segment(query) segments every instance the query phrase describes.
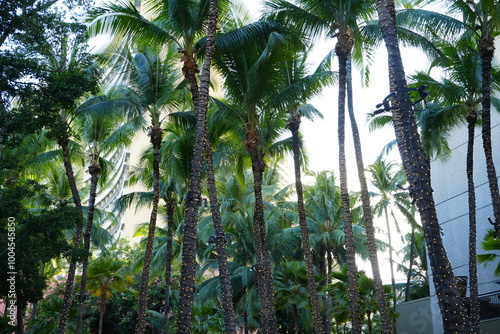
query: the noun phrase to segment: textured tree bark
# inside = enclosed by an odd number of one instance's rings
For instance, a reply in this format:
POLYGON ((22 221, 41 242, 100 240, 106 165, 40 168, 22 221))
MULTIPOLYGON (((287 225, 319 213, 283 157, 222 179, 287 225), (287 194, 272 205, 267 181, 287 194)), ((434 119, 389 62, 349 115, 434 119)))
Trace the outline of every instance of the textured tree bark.
POLYGON ((483 32, 484 35, 480 43, 480 52, 482 60, 482 133, 483 147, 486 160, 486 167, 489 186, 491 195, 493 211, 495 222, 495 229, 497 233, 500 233, 500 195, 496 170, 493 158, 491 136, 491 78, 492 60, 494 56, 494 38, 487 32, 483 32))
POLYGON ((468 130, 468 135, 466 171, 468 183, 469 226, 469 284, 470 288, 469 292, 470 310, 470 318, 472 333, 476 334, 480 334, 480 315, 478 293, 478 282, 476 250, 477 244, 477 231, 476 208, 476 200, 475 185, 473 175, 473 164, 474 160, 473 156, 474 150, 475 132, 475 128, 477 120, 477 114, 474 110, 470 110, 467 116, 468 130))
POLYGON ((396 304, 396 286, 394 272, 394 266, 392 248, 392 237, 390 229, 389 213, 388 212, 387 207, 384 207, 384 212, 386 223, 387 232, 389 249, 389 260, 391 279, 391 283, 393 295, 392 299, 393 303, 393 307, 395 310, 396 304))
POLYGON ((97 161, 98 157, 93 157, 90 165, 88 169, 91 176, 90 183, 90 187, 89 200, 87 212, 87 220, 85 229, 83 245, 85 253, 82 262, 82 273, 81 278, 79 299, 77 324, 76 333, 81 334, 83 329, 83 317, 84 305, 86 298, 86 293, 87 271, 89 260, 90 252, 91 233, 93 224, 93 220, 95 208, 96 192, 98 180, 101 169, 99 162, 97 161))
POLYGON ((386 299, 383 283, 381 277, 377 253, 377 247, 375 241, 375 232, 373 220, 373 216, 365 173, 365 168, 363 160, 359 131, 354 113, 353 101, 351 61, 349 56, 346 64, 347 78, 346 82, 347 88, 347 98, 348 108, 354 144, 358 175, 360 183, 363 214, 367 239, 367 244, 374 282, 374 286, 382 324, 383 333, 392 333, 394 329, 386 299))
POLYGON ((261 309, 261 327, 262 333, 271 334, 278 334, 276 313, 275 312, 275 304, 272 271, 264 215, 263 199, 262 194, 262 186, 263 174, 266 167, 260 147, 260 141, 254 128, 247 124, 246 129, 246 138, 245 145, 251 159, 254 182, 254 186, 255 204, 253 221, 254 241, 256 257, 256 273, 261 309))
POLYGON ((288 127, 292 134, 295 181, 297 199, 299 222, 301 233, 302 243, 302 247, 304 254, 304 259, 306 266, 307 278, 309 295, 313 317, 315 331, 319 334, 326 333, 324 328, 323 319, 317 289, 317 284, 315 278, 313 259, 309 238, 309 234, 304 203, 303 191, 301 177, 300 150, 301 145, 299 135, 300 119, 300 115, 295 109, 291 115, 288 127))
POLYGON ((354 239, 347 181, 347 172, 345 152, 345 111, 346 89, 346 70, 347 60, 352 48, 353 42, 350 35, 345 33, 339 37, 339 40, 335 48, 339 63, 339 85, 338 108, 338 129, 339 161, 340 185, 341 191, 342 211, 344 222, 344 227, 346 250, 346 258, 348 274, 348 286, 350 301, 349 307, 351 316, 352 334, 362 334, 362 329, 361 314, 360 310, 357 272, 357 268, 355 258, 354 239))
POLYGON ((394 22, 391 17, 385 0, 377 0, 377 8, 381 30, 387 49, 391 84, 395 97, 392 101, 393 122, 399 150, 410 187, 410 194, 414 199, 420 214, 428 251, 430 265, 439 305, 442 313, 444 333, 465 333, 470 331, 470 322, 458 294, 454 280, 454 275, 442 242, 441 231, 438 221, 432 193, 429 161, 425 155, 414 116, 411 111, 413 107, 408 93, 405 75, 394 22))
POLYGON ((139 297, 137 315, 136 333, 140 334, 144 333, 147 323, 146 316, 148 297, 150 271, 153 247, 155 235, 159 201, 160 197, 160 189, 159 185, 160 171, 160 151, 163 132, 159 124, 154 124, 151 129, 151 136, 150 140, 153 146, 153 194, 152 207, 149 224, 146 247, 143 264, 143 269, 139 286, 139 297))
POLYGON ((173 252, 173 235, 174 223, 175 201, 174 199, 170 199, 166 201, 167 223, 167 235, 165 265, 165 293, 164 302, 165 306, 164 315, 164 321, 162 330, 162 334, 167 334, 168 324, 170 309, 170 286, 172 266, 173 252))
POLYGON ((213 164, 213 152, 207 135, 207 140, 205 149, 205 153, 207 183, 210 205, 214 227, 214 234, 217 252, 219 269, 219 275, 222 297, 222 306, 224 313, 225 333, 232 333, 236 334, 235 315, 233 303, 229 266, 227 260, 228 259, 226 247, 227 239, 224 232, 221 218, 219 201, 218 201, 213 164))
MULTIPOLYGON (((191 334, 192 309, 195 283, 194 279, 195 273, 198 210, 200 206, 201 192, 201 179, 203 152, 207 136, 206 131, 206 118, 208 106, 209 94, 210 68, 215 48, 215 37, 217 26, 217 0, 211 0, 209 6, 209 14, 208 18, 206 51, 200 80, 199 97, 192 97, 196 104, 196 119, 195 142, 188 195, 186 199, 186 206, 181 273, 179 297, 178 333, 191 334)), ((196 94, 195 89, 191 88, 192 93, 196 94)))
MULTIPOLYGON (((79 249, 82 237, 83 225, 83 211, 80 196, 77 188, 70 155, 68 134, 66 133, 58 142, 62 149, 63 155, 63 161, 65 170, 69 183, 74 203, 79 213, 82 213, 81 219, 78 220, 73 241, 75 249, 79 249)), ((60 313, 60 318, 58 326, 58 334, 64 334, 66 326, 68 320, 69 312, 72 302, 72 298, 74 287, 74 283, 77 260, 77 258, 73 256, 70 261, 66 283, 63 298, 63 302, 60 313)))

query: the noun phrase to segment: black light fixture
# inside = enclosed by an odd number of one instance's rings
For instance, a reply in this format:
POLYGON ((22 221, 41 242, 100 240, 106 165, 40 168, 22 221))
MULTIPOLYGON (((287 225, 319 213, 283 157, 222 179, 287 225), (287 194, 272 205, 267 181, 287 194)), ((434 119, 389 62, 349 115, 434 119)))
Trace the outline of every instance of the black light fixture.
POLYGON ((493 237, 496 239, 498 239, 500 234, 500 223, 495 221, 494 223, 490 217, 489 217, 487 218, 490 224, 493 225, 494 231, 493 237))
MULTIPOLYGON (((411 87, 405 88, 406 91, 411 92, 418 92, 418 99, 413 102, 412 104, 415 110, 421 111, 426 110, 427 106, 425 100, 425 99, 431 92, 427 91, 428 87, 427 85, 423 85, 415 88, 411 87), (416 104, 423 102, 423 108, 416 109, 416 104)), ((393 92, 386 96, 382 102, 376 105, 377 110, 373 111, 373 115, 375 115, 394 109, 390 104, 390 100, 397 94, 397 91, 393 92)))

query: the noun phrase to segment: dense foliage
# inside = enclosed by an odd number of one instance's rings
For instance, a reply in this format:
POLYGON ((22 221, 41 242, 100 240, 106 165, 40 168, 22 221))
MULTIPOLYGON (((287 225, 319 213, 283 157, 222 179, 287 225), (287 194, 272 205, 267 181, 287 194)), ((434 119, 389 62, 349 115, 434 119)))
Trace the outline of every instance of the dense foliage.
MULTIPOLYGON (((440 237, 428 239, 436 221, 423 217, 423 229, 415 213, 432 209, 432 191, 425 191, 429 155, 448 151, 446 135, 483 101, 486 87, 477 82, 486 49, 463 41, 473 33, 442 18, 458 45, 427 30, 415 30, 422 17, 412 12, 422 1, 405 1, 405 9, 398 11, 403 42, 424 48, 434 60, 431 66, 444 68, 451 78, 442 83, 421 72, 411 77, 413 86, 428 85, 434 96, 427 110, 414 110, 410 96, 397 91, 383 114, 370 116, 371 126, 395 125, 403 163, 387 163, 382 156, 365 168, 352 103, 352 62, 367 71, 377 42, 392 37, 387 30, 380 31, 375 12, 392 25, 394 1, 283 1, 266 2, 267 14, 252 22, 243 6, 232 1, 186 0, 101 3, 92 9, 86 1, 23 0, 0 3, 0 298, 18 308, 12 312, 6 308, 0 331, 10 331, 15 323, 18 333, 216 333, 237 331, 271 333, 390 333, 393 329, 396 303, 429 296, 428 255, 425 244, 440 242, 440 237), (302 117, 319 123, 324 112, 309 103, 328 86, 339 88, 339 176, 331 171, 310 171, 300 126, 302 117), (344 108, 350 113, 362 192, 347 188, 344 108), (312 69, 309 46, 326 32, 338 39, 333 50, 312 69), (393 283, 383 287, 376 257, 388 253, 393 283), (395 220, 396 229, 407 230, 398 264, 392 241, 397 238, 388 220, 395 220), (150 216, 133 223, 125 217, 136 209, 149 210, 150 216), (141 153, 137 161, 120 160, 132 146, 141 153), (371 260, 373 279, 355 264, 371 260), (395 267, 407 277, 406 283, 395 283, 395 267), (135 223, 134 239, 119 237, 135 223), (386 231, 375 231, 373 220, 383 221, 386 231), (136 149, 138 138, 146 138, 150 143, 136 149), (398 112, 408 112, 408 121, 398 119, 398 112), (403 145, 420 148, 414 155, 403 145), (284 177, 293 167, 295 180, 284 177), (103 44, 93 52, 88 43, 103 44), (409 135, 405 124, 416 129, 409 135), (339 72, 332 68, 336 56, 339 72)), ((459 315, 461 303, 452 292, 441 305, 459 315)), ((491 231, 483 244, 486 250, 497 251, 498 231, 491 231)), ((496 254, 481 254, 480 262, 498 261, 496 254)), ((498 73, 494 68, 491 77, 491 89, 498 89, 498 73)), ((448 281, 442 281, 443 291, 455 291, 448 281)), ((391 86, 402 84, 392 77, 391 86)), ((393 58, 391 71, 399 65, 393 58)), ((425 23, 437 18, 430 14, 425 23)), ((495 107, 498 99, 488 98, 495 107)), ((497 201, 492 187, 492 202, 497 201)))

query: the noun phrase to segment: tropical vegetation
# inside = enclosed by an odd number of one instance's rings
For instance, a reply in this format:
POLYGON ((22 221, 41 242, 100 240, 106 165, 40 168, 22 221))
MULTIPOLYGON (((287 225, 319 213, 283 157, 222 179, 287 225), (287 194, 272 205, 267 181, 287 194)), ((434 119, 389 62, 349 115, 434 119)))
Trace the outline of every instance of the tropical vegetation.
POLYGON ((22 333, 396 333, 397 304, 429 296, 432 283, 438 299, 445 333, 479 333, 478 263, 497 263, 500 228, 500 200, 491 139, 491 107, 498 110, 499 73, 493 60, 494 38, 499 33, 500 1, 442 1, 451 8, 447 15, 426 9, 435 1, 357 1, 275 0, 262 2, 262 17, 254 19, 241 0, 111 0, 95 2, 87 0, 25 0, 2 4, 0 36, 0 261, 0 297, 5 305, 0 331, 22 333), (468 124, 467 177, 469 240, 470 312, 460 295, 442 237, 430 177, 430 159, 451 153, 448 141, 453 129, 468 124), (362 85, 370 84, 370 66, 382 43, 388 48, 388 95, 369 118, 370 127, 393 126, 402 162, 391 161, 383 152, 370 164, 365 166, 363 140, 354 107, 356 70, 360 70, 362 85), (490 253, 476 255, 476 198, 473 168, 475 129, 480 125, 494 221, 481 246, 490 253), (317 125, 327 113, 337 116, 337 146, 324 142, 321 154, 336 156, 339 164, 327 170, 312 170, 309 165, 308 134, 300 125, 305 120, 317 125), (430 69, 406 76, 399 44, 422 49, 429 57, 430 69), (335 41, 321 60, 313 63, 314 45, 334 37, 335 41), (390 277, 383 283, 379 258, 388 256, 390 277), (336 108, 323 110, 316 104, 320 96, 336 108), (353 181, 348 166, 356 163, 357 178, 353 181), (336 100, 323 93, 336 88, 336 100), (432 75, 437 68, 444 76, 439 80, 432 75), (355 159, 350 158, 350 131, 355 159))

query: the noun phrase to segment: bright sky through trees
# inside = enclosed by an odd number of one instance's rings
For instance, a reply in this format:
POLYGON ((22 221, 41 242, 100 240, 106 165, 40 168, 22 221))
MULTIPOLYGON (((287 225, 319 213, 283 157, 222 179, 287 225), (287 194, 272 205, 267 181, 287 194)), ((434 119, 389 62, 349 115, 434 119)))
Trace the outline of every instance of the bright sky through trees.
MULTIPOLYGON (((394 130, 390 127, 369 132, 367 122, 367 115, 375 110, 377 104, 381 102, 389 93, 388 69, 386 48, 382 45, 378 50, 371 70, 370 83, 368 87, 362 87, 360 72, 353 68, 353 86, 354 108, 360 133, 363 152, 363 159, 365 164, 372 164, 381 153, 385 145, 395 139, 394 130)), ((301 129, 306 149, 309 156, 309 167, 311 171, 333 170, 338 177, 338 164, 337 105, 338 89, 335 85, 324 90, 322 97, 309 101, 323 113, 324 119, 318 119, 312 122, 305 119, 302 120, 301 129)), ((348 119, 346 122, 346 152, 349 188, 354 191, 359 191, 359 183, 357 174, 352 135, 348 119)), ((418 70, 426 70, 428 65, 428 59, 420 50, 403 48, 403 61, 407 76, 418 70)), ((316 41, 311 60, 313 67, 335 46, 335 39, 316 41)), ((382 253, 379 256, 382 278, 385 283, 391 282, 388 254, 382 253)), ((261 6, 261 1, 250 1, 244 3, 257 19, 260 15, 259 10, 261 6)), ((403 244, 400 237, 395 235, 396 227, 392 225, 393 243, 396 252, 402 248, 403 244)), ((399 153, 396 146, 386 160, 400 162, 399 153)), ((375 217, 375 227, 385 231, 385 224, 382 218, 375 217)), ((400 226, 402 234, 410 233, 410 228, 401 219, 400 226)), ((402 281, 407 280, 403 273, 396 272, 396 281, 402 281)), ((359 261, 360 268, 370 272, 369 264, 359 261)), ((387 242, 387 235, 379 233, 378 238, 387 242)), ((311 178, 304 175, 304 183, 312 182, 311 178)), ((338 70, 335 61, 332 70, 338 70)), ((293 174, 291 169, 287 174, 290 178, 293 174)), ((400 256, 396 255, 394 260, 399 262, 400 256)))

